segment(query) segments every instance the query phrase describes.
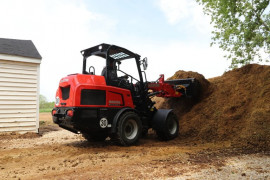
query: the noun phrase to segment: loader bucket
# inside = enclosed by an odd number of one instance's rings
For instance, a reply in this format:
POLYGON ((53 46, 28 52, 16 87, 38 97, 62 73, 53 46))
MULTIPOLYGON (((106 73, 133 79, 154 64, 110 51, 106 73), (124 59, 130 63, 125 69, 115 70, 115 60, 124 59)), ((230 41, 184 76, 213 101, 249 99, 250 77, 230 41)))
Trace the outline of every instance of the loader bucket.
POLYGON ((182 93, 185 96, 189 98, 197 99, 199 98, 201 89, 200 84, 198 80, 194 78, 186 78, 188 79, 183 79, 167 80, 164 82, 173 85, 177 88, 177 91, 182 93))

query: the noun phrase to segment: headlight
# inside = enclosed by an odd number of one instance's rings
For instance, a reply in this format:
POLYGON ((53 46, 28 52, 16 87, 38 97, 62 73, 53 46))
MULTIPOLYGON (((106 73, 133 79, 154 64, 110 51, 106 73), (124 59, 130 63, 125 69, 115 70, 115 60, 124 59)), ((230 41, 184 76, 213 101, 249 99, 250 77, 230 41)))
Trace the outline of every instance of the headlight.
POLYGON ((57 96, 55 100, 55 104, 58 106, 60 102, 60 98, 57 96))

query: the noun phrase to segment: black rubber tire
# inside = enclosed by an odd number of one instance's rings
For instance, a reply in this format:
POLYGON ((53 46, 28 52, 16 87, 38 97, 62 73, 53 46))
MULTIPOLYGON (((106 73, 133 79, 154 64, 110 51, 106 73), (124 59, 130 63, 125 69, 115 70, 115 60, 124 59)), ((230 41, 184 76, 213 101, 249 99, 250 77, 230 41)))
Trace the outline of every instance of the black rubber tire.
POLYGON ((126 112, 122 114, 117 125, 117 130, 116 139, 118 143, 124 146, 128 146, 136 144, 140 138, 142 133, 142 124, 140 119, 138 115, 134 112, 126 112))
POLYGON ((156 133, 159 139, 165 141, 171 140, 177 137, 179 133, 179 122, 177 118, 173 113, 169 113, 167 117, 165 126, 163 127, 162 131, 160 130, 161 131, 156 131, 156 133))
POLYGON ((100 142, 105 140, 108 136, 107 134, 98 134, 92 135, 88 133, 83 133, 82 136, 90 142, 100 142))

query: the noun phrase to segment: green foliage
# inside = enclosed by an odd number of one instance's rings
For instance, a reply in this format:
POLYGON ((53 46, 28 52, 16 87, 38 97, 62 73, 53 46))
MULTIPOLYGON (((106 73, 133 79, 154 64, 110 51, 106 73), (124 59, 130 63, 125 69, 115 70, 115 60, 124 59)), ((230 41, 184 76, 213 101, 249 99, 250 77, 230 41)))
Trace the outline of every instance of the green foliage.
POLYGON ((54 106, 50 107, 52 108, 40 109, 39 108, 39 112, 51 112, 54 106))
POLYGON ((39 106, 40 112, 50 112, 53 108, 55 103, 53 102, 48 102, 45 96, 41 95, 39 95, 39 106))
POLYGON ((231 64, 230 68, 235 68, 241 65, 249 64, 250 62, 259 61, 259 62, 263 61, 268 62, 269 60, 270 46, 270 21, 269 4, 269 0, 196 0, 199 4, 203 5, 204 9, 204 13, 211 16, 211 23, 213 23, 215 30, 212 32, 213 36, 211 45, 218 44, 220 48, 228 52, 227 58, 231 60, 231 64), (269 54, 267 58, 262 56, 263 53, 269 54))

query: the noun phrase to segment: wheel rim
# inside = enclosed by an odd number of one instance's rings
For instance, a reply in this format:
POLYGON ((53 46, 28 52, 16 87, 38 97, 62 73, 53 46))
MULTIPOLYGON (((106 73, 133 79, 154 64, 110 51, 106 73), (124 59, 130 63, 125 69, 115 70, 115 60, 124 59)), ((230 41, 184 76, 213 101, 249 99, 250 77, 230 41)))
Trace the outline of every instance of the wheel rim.
POLYGON ((138 132, 138 126, 135 120, 133 119, 129 119, 125 124, 124 129, 124 133, 126 138, 130 140, 131 140, 135 138, 138 132))
POLYGON ((168 122, 168 129, 170 134, 172 135, 176 133, 177 129, 177 122, 172 118, 170 118, 168 122))

